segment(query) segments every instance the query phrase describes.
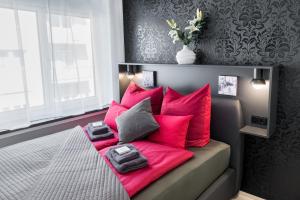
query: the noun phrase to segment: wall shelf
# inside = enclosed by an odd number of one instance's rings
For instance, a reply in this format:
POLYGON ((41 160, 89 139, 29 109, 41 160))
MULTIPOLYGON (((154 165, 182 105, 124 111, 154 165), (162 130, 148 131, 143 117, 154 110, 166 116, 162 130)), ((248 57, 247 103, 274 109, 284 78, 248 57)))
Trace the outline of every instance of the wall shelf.
POLYGON ((261 137, 267 138, 268 132, 269 131, 265 128, 261 128, 252 126, 245 125, 247 126, 245 126, 242 128, 240 130, 241 133, 248 134, 261 137))
POLYGON ((206 68, 221 68, 221 69, 225 67, 225 68, 227 67, 241 69, 255 69, 253 68, 267 69, 276 68, 273 66, 253 66, 243 65, 239 66, 225 65, 208 65, 190 64, 164 64, 146 63, 119 63, 119 67, 121 65, 127 65, 139 67, 145 66, 162 67, 168 67, 172 66, 173 67, 177 67, 184 68, 189 67, 206 68))

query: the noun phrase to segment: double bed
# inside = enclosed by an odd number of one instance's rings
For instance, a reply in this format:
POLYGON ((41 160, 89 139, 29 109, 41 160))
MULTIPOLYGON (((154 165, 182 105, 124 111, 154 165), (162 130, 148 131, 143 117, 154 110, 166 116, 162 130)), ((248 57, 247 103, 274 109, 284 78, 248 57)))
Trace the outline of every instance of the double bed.
MULTIPOLYGON (((117 177, 87 138, 80 126, 62 132, 13 145, 0 149, 0 199, 117 199, 130 199, 126 191, 117 177)), ((214 98, 212 104, 211 134, 212 138, 209 144, 202 148, 189 148, 195 155, 190 160, 167 173, 131 197, 135 200, 158 199, 185 199, 189 200, 200 199, 230 199, 239 190, 241 178, 243 147, 243 136, 238 132, 243 122, 239 100, 219 98, 214 98)))

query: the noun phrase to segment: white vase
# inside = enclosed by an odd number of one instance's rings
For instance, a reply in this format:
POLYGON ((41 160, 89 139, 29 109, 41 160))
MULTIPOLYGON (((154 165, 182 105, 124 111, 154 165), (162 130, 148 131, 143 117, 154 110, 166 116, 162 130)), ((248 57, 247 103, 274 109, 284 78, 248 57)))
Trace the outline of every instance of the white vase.
POLYGON ((186 45, 184 45, 182 50, 178 51, 176 55, 176 59, 179 65, 180 64, 193 64, 195 62, 196 58, 196 54, 186 45))

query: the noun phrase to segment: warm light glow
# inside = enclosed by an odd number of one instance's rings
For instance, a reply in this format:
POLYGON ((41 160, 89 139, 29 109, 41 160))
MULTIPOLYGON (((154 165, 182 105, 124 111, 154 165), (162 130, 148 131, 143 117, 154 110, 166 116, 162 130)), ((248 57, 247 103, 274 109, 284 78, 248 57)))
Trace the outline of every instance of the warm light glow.
POLYGON ((251 83, 253 87, 254 88, 258 90, 262 89, 267 87, 267 82, 264 78, 263 71, 263 69, 259 69, 255 68, 254 71, 253 79, 252 79, 251 83))
POLYGON ((258 90, 262 89, 266 87, 266 85, 262 84, 252 84, 253 88, 258 90))
POLYGON ((264 80, 264 79, 260 77, 261 78, 257 78, 257 76, 255 75, 251 82, 251 83, 253 87, 253 88, 258 89, 262 89, 266 87, 266 80, 264 80))
POLYGON ((131 80, 134 78, 134 74, 127 74, 127 78, 131 80))
POLYGON ((142 79, 143 78, 143 74, 141 73, 136 73, 135 76, 137 79, 142 79))
POLYGON ((125 73, 119 73, 119 79, 123 79, 125 77, 125 73))

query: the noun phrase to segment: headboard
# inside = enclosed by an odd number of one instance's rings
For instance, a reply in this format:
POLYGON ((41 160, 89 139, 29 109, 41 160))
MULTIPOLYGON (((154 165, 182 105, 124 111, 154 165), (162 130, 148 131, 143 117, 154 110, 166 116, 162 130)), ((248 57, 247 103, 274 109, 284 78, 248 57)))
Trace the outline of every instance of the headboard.
POLYGON ((149 64, 123 63, 118 66, 119 71, 120 93, 120 97, 122 96, 129 82, 128 75, 128 69, 133 68, 135 73, 133 80, 142 86, 143 82, 143 71, 153 71, 156 75, 156 85, 165 87, 169 86, 184 94, 191 92, 199 88, 205 84, 210 83, 212 91, 212 95, 215 97, 224 97, 228 99, 239 99, 241 104, 245 125, 239 130, 243 133, 255 135, 260 137, 269 138, 274 131, 276 126, 277 91, 278 75, 278 67, 274 66, 240 66, 208 65, 187 65, 165 64, 149 64), (223 75, 228 76, 236 76, 238 79, 236 96, 226 96, 218 94, 218 78, 223 75), (252 86, 251 82, 253 79, 256 71, 260 71, 266 83, 266 85, 260 89, 256 89, 252 86))
POLYGON ((240 133, 240 129, 244 123, 240 101, 236 99, 230 99, 217 97, 212 99, 212 106, 211 129, 211 138, 220 141, 224 142, 230 145, 231 147, 230 167, 236 170, 236 192, 240 187, 242 176, 243 162, 244 144, 244 135, 240 133))

